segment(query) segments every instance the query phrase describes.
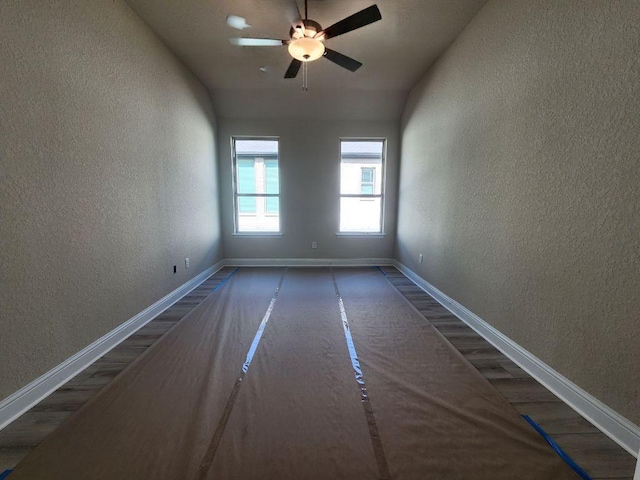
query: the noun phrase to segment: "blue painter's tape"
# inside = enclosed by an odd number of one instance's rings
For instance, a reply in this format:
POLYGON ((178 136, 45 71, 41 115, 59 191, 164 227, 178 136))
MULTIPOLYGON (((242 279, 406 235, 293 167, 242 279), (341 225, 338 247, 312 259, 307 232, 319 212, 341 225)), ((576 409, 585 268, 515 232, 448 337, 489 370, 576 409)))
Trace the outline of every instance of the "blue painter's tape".
POLYGON ((561 458, 566 463, 584 480, 592 480, 592 478, 578 465, 575 462, 544 430, 532 419, 526 415, 521 415, 545 440, 561 458))
POLYGON ((377 268, 386 278, 387 276, 387 274, 382 270, 383 269, 379 266, 374 267, 377 268))
POLYGON ((2 480, 8 477, 9 474, 14 470, 8 469, 0 473, 0 480, 2 480))
MULTIPOLYGON (((211 293, 213 293, 215 292, 225 284, 239 269, 239 267, 236 267, 226 278, 213 289, 211 293)), ((1 480, 2 480, 1 476, 0 479, 1 480)))

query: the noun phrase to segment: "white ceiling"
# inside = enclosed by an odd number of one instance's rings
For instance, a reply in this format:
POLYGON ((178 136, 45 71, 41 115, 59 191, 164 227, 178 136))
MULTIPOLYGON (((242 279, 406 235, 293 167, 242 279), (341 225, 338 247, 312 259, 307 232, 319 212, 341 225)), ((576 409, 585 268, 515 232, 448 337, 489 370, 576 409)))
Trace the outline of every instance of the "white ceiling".
MULTIPOLYGON (((382 14, 381 21, 327 41, 328 47, 362 62, 363 66, 354 74, 324 59, 309 64, 309 92, 301 93, 301 74, 295 79, 282 78, 291 60, 286 47, 238 47, 229 43, 230 37, 249 36, 288 39, 289 25, 286 13, 289 0, 126 0, 134 10, 199 78, 211 91, 217 115, 225 117, 294 117, 308 115, 311 108, 317 117, 386 119, 398 117, 408 92, 438 56, 446 49, 486 2, 482 0, 309 0, 309 17, 326 27, 376 2, 382 14), (233 29, 225 23, 229 13, 245 17, 252 28, 241 31, 233 29), (267 66, 267 73, 260 72, 261 66, 267 66), (298 103, 292 108, 292 100, 298 103)), ((297 0, 302 12, 304 0, 297 0)))

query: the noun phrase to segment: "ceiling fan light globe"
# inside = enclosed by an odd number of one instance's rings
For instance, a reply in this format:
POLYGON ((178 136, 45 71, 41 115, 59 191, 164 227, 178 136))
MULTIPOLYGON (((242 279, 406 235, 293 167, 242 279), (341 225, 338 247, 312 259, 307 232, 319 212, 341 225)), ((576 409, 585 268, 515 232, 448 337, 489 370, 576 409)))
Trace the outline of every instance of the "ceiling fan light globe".
POLYGON ((305 37, 294 40, 289 44, 288 49, 291 56, 296 59, 303 62, 307 62, 316 60, 322 57, 325 51, 325 48, 323 43, 316 39, 306 37, 305 37))

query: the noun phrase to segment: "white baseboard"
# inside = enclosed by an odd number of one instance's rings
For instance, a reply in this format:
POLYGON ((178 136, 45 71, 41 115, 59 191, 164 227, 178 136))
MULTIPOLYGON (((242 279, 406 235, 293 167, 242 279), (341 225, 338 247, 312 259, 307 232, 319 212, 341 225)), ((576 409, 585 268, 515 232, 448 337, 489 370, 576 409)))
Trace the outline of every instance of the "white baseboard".
POLYGON ((640 428, 585 391, 479 317, 432 285, 400 262, 394 260, 394 265, 421 288, 435 299, 538 381, 617 443, 636 458, 640 449, 640 428))
MULTIPOLYGON (((394 265, 415 283, 541 383, 636 458, 640 454, 640 428, 589 394, 460 304, 442 292, 402 264, 392 259, 293 259, 225 259, 212 266, 54 368, 29 384, 0 402, 0 430, 76 375, 190 292, 223 266, 373 266, 394 265)), ((640 480, 640 461, 634 479, 640 480)))
POLYGON ((386 258, 371 258, 349 259, 329 259, 297 258, 264 258, 248 259, 244 258, 242 259, 225 259, 225 266, 248 266, 252 267, 261 266, 298 266, 321 267, 336 266, 334 267, 347 266, 373 266, 394 265, 394 260, 386 258))
POLYGON ((133 317, 35 380, 0 402, 0 430, 6 426, 29 409, 79 373, 99 358, 111 350, 124 340, 194 289, 214 273, 223 267, 224 262, 220 261, 213 266, 207 269, 133 317))
POLYGON ((366 266, 393 265, 393 259, 223 259, 184 284, 74 355, 0 402, 0 430, 2 429, 58 388, 149 322, 194 289, 210 276, 225 266, 366 266))

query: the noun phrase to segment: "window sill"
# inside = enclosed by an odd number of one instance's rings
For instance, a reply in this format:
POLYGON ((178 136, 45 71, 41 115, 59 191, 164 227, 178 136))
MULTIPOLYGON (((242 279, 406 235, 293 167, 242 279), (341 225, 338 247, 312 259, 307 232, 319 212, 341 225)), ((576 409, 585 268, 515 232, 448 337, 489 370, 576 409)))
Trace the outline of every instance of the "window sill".
POLYGON ((386 234, 382 232, 337 232, 336 235, 338 237, 365 237, 382 238, 386 236, 386 234))
POLYGON ((278 238, 283 237, 283 233, 277 232, 241 232, 239 233, 233 233, 234 238, 235 237, 276 237, 278 238))

